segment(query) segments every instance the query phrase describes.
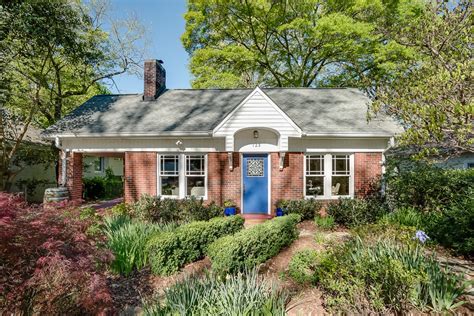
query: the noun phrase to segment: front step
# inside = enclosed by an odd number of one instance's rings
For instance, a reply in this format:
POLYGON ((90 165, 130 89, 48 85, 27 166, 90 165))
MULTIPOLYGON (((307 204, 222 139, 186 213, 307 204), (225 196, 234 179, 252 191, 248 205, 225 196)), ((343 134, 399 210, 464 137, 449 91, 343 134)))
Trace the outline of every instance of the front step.
POLYGON ((244 226, 246 228, 248 228, 256 225, 261 224, 270 219, 274 217, 272 215, 262 214, 242 214, 241 216, 245 219, 244 226))

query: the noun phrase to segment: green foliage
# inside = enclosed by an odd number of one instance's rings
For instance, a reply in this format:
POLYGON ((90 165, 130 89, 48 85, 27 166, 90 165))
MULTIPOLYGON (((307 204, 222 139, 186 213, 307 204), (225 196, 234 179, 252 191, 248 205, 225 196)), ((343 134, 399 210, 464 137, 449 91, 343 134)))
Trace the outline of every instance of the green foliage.
POLYGON ((193 0, 188 2, 188 10, 185 15, 186 29, 182 37, 183 45, 191 56, 190 68, 194 78, 192 84, 194 88, 219 88, 252 87, 256 85, 287 87, 302 87, 347 84, 351 85, 362 84, 361 75, 382 76, 397 69, 396 64, 409 56, 410 49, 398 43, 394 43, 381 32, 386 27, 412 16, 420 6, 418 1, 403 1, 387 3, 379 1, 328 1, 322 2, 317 0, 284 2, 278 1, 233 1, 193 0), (383 49, 389 45, 391 49, 383 49))
POLYGON ((202 199, 198 199, 194 197, 187 198, 183 200, 162 198, 145 194, 142 195, 138 201, 130 205, 130 211, 133 216, 145 221, 156 222, 188 222, 193 221, 206 220, 223 215, 223 209, 212 201, 209 205, 205 205, 202 199))
POLYGON ((430 165, 421 163, 408 167, 398 166, 398 172, 391 172, 387 177, 387 191, 386 191, 388 203, 393 207, 414 207, 426 211, 438 211, 453 203, 457 203, 469 197, 474 195, 474 169, 457 170, 447 169, 443 169, 430 165))
POLYGON ((114 205, 110 210, 111 214, 114 215, 129 215, 130 213, 130 211, 128 205, 125 203, 121 203, 114 205))
POLYGON ((309 249, 305 249, 294 254, 292 257, 288 266, 288 273, 291 278, 298 283, 302 284, 307 283, 315 283, 315 273, 319 257, 316 250, 309 249))
POLYGON ((399 144, 414 148, 414 155, 418 157, 433 153, 437 153, 439 149, 443 151, 472 151, 474 144, 472 119, 474 114, 472 85, 473 73, 472 45, 474 30, 472 20, 473 10, 472 1, 467 0, 453 1, 436 0, 438 1, 422 1, 424 8, 415 16, 391 27, 385 27, 385 37, 412 49, 413 57, 398 65, 397 69, 389 77, 376 79, 373 86, 377 86, 377 97, 371 105, 376 112, 381 111, 394 115, 405 127, 405 131, 399 138, 399 144))
POLYGON ((314 220, 317 227, 322 229, 325 230, 330 230, 334 228, 335 226, 335 221, 334 217, 330 215, 325 215, 327 216, 316 216, 314 220))
POLYGON ((226 207, 235 207, 236 205, 236 203, 232 200, 229 199, 229 200, 224 201, 223 206, 226 207))
POLYGON ((435 212, 426 217, 424 225, 425 232, 434 240, 446 247, 453 249, 456 253, 472 257, 474 254, 474 197, 466 197, 466 199, 458 204, 453 204, 445 209, 441 212, 435 212))
POLYGON ((211 275, 207 275, 203 278, 187 278, 165 290, 165 294, 154 303, 148 302, 144 308, 145 315, 221 315, 225 316, 244 315, 285 315, 285 307, 289 297, 286 293, 279 290, 272 284, 267 281, 259 279, 257 271, 253 270, 239 275, 229 276, 224 279, 211 275))
POLYGON ((330 308, 350 312, 363 313, 372 312, 385 313, 389 311, 404 312, 414 307, 424 311, 428 307, 437 312, 452 310, 464 302, 456 302, 466 289, 466 285, 462 281, 462 276, 458 276, 440 267, 439 263, 433 258, 425 256, 422 248, 418 246, 410 247, 386 239, 371 243, 364 242, 360 239, 356 239, 351 242, 333 250, 321 258, 316 273, 316 277, 327 296, 326 301, 330 308))
POLYGON ((123 196, 124 185, 121 176, 114 176, 112 170, 108 169, 105 177, 98 176, 91 178, 83 178, 84 190, 84 196, 86 200, 108 199, 123 196))
POLYGON ((390 173, 387 179, 387 198, 389 205, 400 209, 387 216, 386 220, 390 222, 397 221, 404 225, 413 222, 418 223, 418 228, 426 232, 432 240, 444 246, 451 248, 457 253, 470 256, 474 254, 474 204, 474 169, 458 170, 443 169, 424 164, 418 164, 409 168, 399 166, 399 173, 390 173))
POLYGON ((217 239, 223 236, 235 233, 243 228, 244 219, 239 216, 231 216, 223 218, 214 218, 207 222, 203 221, 197 221, 181 226, 173 232, 161 233, 153 236, 148 243, 147 247, 147 251, 153 273, 161 275, 170 275, 177 271, 186 264, 203 258, 208 246, 217 239))
POLYGON ((386 212, 386 210, 376 199, 342 198, 334 202, 329 203, 326 210, 328 214, 334 218, 337 223, 348 227, 352 227, 374 222, 386 212))
POLYGON ((280 200, 278 204, 283 209, 285 214, 299 214, 303 220, 312 220, 316 215, 322 207, 322 203, 314 199, 301 199, 297 200, 280 200))
POLYGON ((393 212, 384 215, 380 220, 382 222, 391 224, 395 224, 414 227, 419 229, 423 229, 423 214, 419 211, 414 208, 410 207, 405 207, 403 208, 397 209, 393 212))
POLYGON ((211 260, 213 270, 220 274, 233 273, 253 268, 257 265, 264 262, 279 253, 282 248, 287 246, 297 238, 297 230, 296 225, 302 219, 297 213, 285 216, 275 218, 266 222, 241 231, 233 235, 220 238, 209 246, 207 253, 211 260))
POLYGON ((118 216, 106 217, 104 221, 105 227, 105 234, 107 238, 107 246, 113 253, 115 258, 111 265, 112 271, 125 275, 129 275, 135 269, 142 269, 148 262, 147 252, 145 250, 146 245, 151 236, 161 232, 166 232, 174 230, 176 226, 171 224, 161 225, 153 224, 132 220, 127 215, 116 215, 118 216))
POLYGON ((379 240, 388 240, 397 242, 401 243, 405 245, 414 245, 418 244, 414 237, 417 230, 414 226, 403 226, 399 224, 395 223, 394 224, 385 222, 384 221, 374 224, 369 224, 358 226, 352 229, 352 233, 360 238, 366 242, 373 243, 377 242, 379 240))

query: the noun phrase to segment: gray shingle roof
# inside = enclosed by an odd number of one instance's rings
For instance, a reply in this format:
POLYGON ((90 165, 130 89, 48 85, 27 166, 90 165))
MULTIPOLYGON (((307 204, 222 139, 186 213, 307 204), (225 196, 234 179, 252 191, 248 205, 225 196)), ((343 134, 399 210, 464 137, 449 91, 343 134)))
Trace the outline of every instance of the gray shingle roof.
MULTIPOLYGON (((116 135, 133 134, 160 134, 186 132, 209 132, 249 95, 252 89, 231 89, 227 90, 211 89, 178 89, 166 91, 154 101, 142 101, 142 94, 120 95, 99 95, 90 99, 57 123, 46 130, 45 136, 71 134, 82 135, 93 134, 116 135)), ((382 116, 368 122, 366 118, 368 99, 364 94, 355 89, 270 88, 262 90, 306 133, 359 133, 391 135, 400 131, 400 127, 390 118, 382 116)))

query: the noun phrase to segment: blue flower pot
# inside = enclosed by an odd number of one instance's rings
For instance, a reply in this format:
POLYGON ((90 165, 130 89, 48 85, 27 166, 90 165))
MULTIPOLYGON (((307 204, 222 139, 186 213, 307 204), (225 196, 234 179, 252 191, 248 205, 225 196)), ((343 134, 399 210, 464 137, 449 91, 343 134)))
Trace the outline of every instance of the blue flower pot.
POLYGON ((276 211, 276 216, 283 216, 284 214, 284 212, 282 208, 277 208, 276 211))
POLYGON ((226 207, 224 210, 225 216, 237 215, 236 214, 236 208, 234 207, 226 207))

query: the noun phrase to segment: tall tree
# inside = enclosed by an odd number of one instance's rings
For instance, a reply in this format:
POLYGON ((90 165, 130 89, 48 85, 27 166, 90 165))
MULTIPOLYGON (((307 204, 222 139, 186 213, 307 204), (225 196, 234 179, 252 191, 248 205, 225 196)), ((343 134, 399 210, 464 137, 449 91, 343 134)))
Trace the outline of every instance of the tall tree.
POLYGON ((395 28, 387 28, 388 36, 400 44, 410 48, 417 56, 412 59, 408 59, 398 68, 404 70, 388 80, 377 80, 377 93, 373 107, 373 113, 383 110, 395 116, 405 126, 406 132, 400 137, 400 144, 414 148, 418 156, 437 154, 456 154, 462 152, 474 152, 474 106, 473 95, 474 89, 473 74, 474 69, 473 56, 474 29, 473 2, 468 0, 450 1, 438 0, 427 3, 419 17, 395 28))
POLYGON ((353 80, 370 71, 383 71, 382 67, 376 67, 376 61, 385 63, 404 58, 407 53, 407 48, 393 43, 379 31, 379 25, 393 24, 403 20, 421 5, 418 1, 396 0, 391 1, 373 0, 360 1, 348 0, 307 0, 277 1, 263 0, 189 0, 186 16, 186 30, 182 37, 182 42, 191 56, 190 67, 193 77, 192 85, 196 88, 253 86, 260 84, 268 86, 291 86, 306 87, 330 85, 342 85, 348 81, 352 84, 359 81, 353 80), (390 44, 390 51, 383 49, 390 44))
MULTIPOLYGON (((2 150, 0 162, 0 178, 4 180, 10 169, 12 160, 22 142, 24 136, 31 123, 45 127, 55 123, 65 114, 83 102, 92 95, 102 92, 108 92, 104 85, 105 80, 126 72, 138 72, 143 59, 143 44, 144 30, 134 17, 121 20, 111 18, 108 3, 104 1, 88 1, 86 5, 74 0, 36 1, 15 1, 0 7, 1 22, 0 27, 0 45, 2 49, 1 56, 0 91, 4 108, 14 117, 22 117, 21 131, 15 139, 2 138, 2 150)), ((4 136, 6 124, 4 120, 2 125, 4 136)))

